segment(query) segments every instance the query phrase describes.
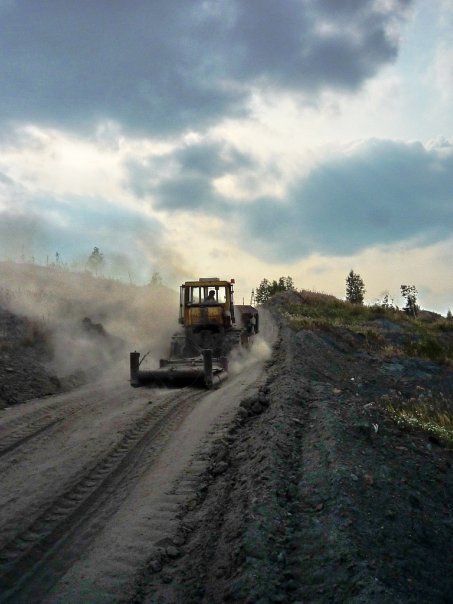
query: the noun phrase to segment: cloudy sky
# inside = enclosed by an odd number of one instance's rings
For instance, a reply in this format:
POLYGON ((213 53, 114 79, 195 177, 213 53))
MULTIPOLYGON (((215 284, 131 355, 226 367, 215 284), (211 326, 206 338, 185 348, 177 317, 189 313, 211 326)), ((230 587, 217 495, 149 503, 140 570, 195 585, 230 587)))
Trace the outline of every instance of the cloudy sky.
POLYGON ((344 296, 345 278, 351 268, 363 275, 370 303, 388 290, 400 304, 399 287, 403 282, 417 285, 422 306, 445 313, 453 304, 452 256, 453 240, 453 0, 223 0, 0 0, 0 258, 31 259, 43 264, 58 252, 65 263, 82 265, 95 245, 105 254, 110 273, 142 284, 156 269, 172 287, 187 278, 202 276, 236 277, 238 294, 246 299, 262 279, 291 275, 298 287, 344 296))

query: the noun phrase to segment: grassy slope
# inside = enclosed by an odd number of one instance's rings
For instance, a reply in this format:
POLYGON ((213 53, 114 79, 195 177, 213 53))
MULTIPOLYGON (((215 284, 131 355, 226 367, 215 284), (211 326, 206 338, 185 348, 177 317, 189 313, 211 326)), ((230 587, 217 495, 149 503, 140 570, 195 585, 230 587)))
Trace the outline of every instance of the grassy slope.
MULTIPOLYGON (((280 309, 282 316, 293 330, 309 329, 326 331, 345 330, 361 336, 357 343, 385 358, 396 361, 409 357, 417 357, 437 363, 453 366, 453 320, 444 318, 433 313, 422 311, 417 318, 410 317, 405 311, 374 306, 355 305, 338 299, 333 296, 309 291, 300 291, 284 295, 281 299, 280 309), (390 339, 382 328, 384 326, 394 334, 390 339)), ((382 407, 399 426, 425 431, 449 447, 453 447, 453 404, 451 398, 442 393, 420 388, 413 392, 413 397, 384 396, 381 400, 382 407)))

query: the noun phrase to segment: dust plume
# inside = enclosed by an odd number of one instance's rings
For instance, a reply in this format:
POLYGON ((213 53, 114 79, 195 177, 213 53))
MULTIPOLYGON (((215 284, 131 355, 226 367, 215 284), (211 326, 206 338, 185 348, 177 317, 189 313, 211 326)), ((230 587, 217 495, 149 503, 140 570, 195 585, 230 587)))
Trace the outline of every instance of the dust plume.
POLYGON ((50 367, 59 377, 78 372, 99 372, 114 367, 126 376, 128 371, 128 353, 133 350, 150 353, 149 358, 156 359, 167 354, 171 334, 177 329, 178 295, 161 284, 150 286, 137 286, 110 279, 95 277, 87 272, 77 272, 58 267, 44 267, 31 264, 20 264, 9 262, 0 262, 0 305, 15 313, 33 320, 41 332, 46 334, 53 354, 50 367))
POLYGON ((229 371, 231 375, 236 375, 250 368, 259 362, 267 360, 271 357, 272 351, 272 346, 275 340, 277 332, 277 328, 270 315, 265 309, 260 308, 259 313, 260 333, 254 337, 253 343, 249 349, 237 349, 232 351, 229 361, 229 371))
POLYGON ((231 353, 228 365, 228 370, 231 375, 237 375, 250 368, 259 362, 266 360, 270 358, 272 349, 268 342, 262 337, 258 335, 249 349, 241 349, 233 350, 231 353))

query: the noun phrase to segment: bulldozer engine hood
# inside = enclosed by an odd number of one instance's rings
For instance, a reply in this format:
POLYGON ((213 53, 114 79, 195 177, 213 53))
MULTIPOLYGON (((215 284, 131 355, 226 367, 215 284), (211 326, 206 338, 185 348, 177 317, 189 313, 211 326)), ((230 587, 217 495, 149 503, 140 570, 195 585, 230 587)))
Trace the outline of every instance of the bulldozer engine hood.
POLYGON ((212 325, 222 325, 224 321, 224 309, 223 305, 210 305, 203 305, 186 308, 186 313, 185 322, 186 326, 192 326, 203 325, 207 326, 212 325))

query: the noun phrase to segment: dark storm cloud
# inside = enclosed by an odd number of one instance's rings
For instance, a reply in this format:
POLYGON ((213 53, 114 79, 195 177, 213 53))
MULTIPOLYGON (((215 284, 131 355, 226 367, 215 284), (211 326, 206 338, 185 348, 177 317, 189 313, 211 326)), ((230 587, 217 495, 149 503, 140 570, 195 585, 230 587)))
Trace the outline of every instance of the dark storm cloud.
POLYGON ((157 202, 155 205, 158 209, 164 209, 168 211, 177 210, 207 210, 217 214, 225 208, 225 204, 215 190, 211 182, 206 178, 202 176, 186 176, 184 177, 168 179, 158 186, 155 191, 157 202))
POLYGON ((232 67, 238 79, 248 78, 254 81, 264 80, 267 84, 289 90, 312 93, 324 89, 354 90, 367 78, 375 74, 382 65, 395 59, 398 49, 395 41, 390 38, 388 28, 395 18, 402 15, 406 2, 395 3, 395 11, 385 12, 376 11, 376 3, 362 0, 353 2, 333 1, 328 2, 289 0, 283 5, 272 0, 252 0, 246 3, 238 3, 238 15, 235 26, 231 33, 233 45, 237 50, 236 60, 232 67))
POLYGON ((166 210, 199 210, 209 214, 222 215, 229 210, 228 201, 215 189, 214 180, 228 174, 240 174, 257 168, 257 163, 251 156, 226 143, 213 141, 203 141, 186 145, 164 155, 150 158, 144 162, 130 161, 126 166, 128 173, 128 181, 126 185, 138 198, 151 197, 155 208, 166 210))
POLYGON ((213 177, 218 177, 228 172, 243 169, 247 169, 252 167, 256 164, 251 157, 245 153, 240 151, 232 146, 218 142, 203 142, 198 144, 187 145, 179 149, 174 153, 173 157, 180 165, 185 172, 213 177))
POLYGON ((251 87, 313 93, 329 88, 353 90, 396 56, 397 47, 388 30, 400 17, 407 2, 395 1, 392 9, 378 11, 375 0, 340 2, 309 0, 247 0, 165 0, 124 2, 119 0, 67 2, 60 0, 23 0, 5 5, 0 11, 0 119, 4 122, 33 122, 75 129, 88 129, 103 119, 119 122, 126 130, 142 133, 160 134, 207 126, 222 117, 244 114, 251 87))
POLYGON ((420 144, 406 144, 387 141, 369 141, 349 155, 332 159, 314 169, 308 177, 292 186, 284 201, 270 198, 262 198, 244 208, 245 216, 245 240, 253 242, 253 247, 272 261, 295 260, 314 253, 337 255, 350 255, 370 246, 396 243, 416 237, 421 245, 439 241, 451 235, 453 224, 453 153, 441 153, 436 149, 428 151, 420 144))

